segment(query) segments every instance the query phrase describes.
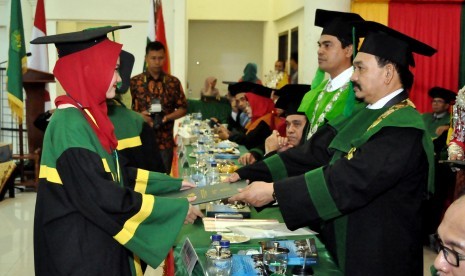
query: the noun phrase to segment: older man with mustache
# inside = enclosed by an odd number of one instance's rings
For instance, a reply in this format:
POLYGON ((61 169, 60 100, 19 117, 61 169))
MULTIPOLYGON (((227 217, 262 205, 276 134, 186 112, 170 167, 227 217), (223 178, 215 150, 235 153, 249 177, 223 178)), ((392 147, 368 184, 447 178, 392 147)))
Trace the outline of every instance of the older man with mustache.
POLYGON ((320 236, 329 251, 345 275, 423 275, 423 255, 421 237, 421 215, 422 203, 427 191, 431 192, 434 169, 433 146, 420 115, 408 99, 408 92, 413 83, 413 76, 408 66, 414 66, 413 52, 430 57, 437 51, 432 47, 376 22, 355 23, 356 33, 365 39, 354 61, 354 72, 351 78, 356 96, 366 102, 355 108, 351 117, 340 117, 330 121, 318 130, 303 146, 283 152, 256 164, 239 169, 234 176, 255 181, 230 199, 230 201, 244 201, 259 207, 277 201, 287 227, 292 230, 317 223, 321 225, 320 236))

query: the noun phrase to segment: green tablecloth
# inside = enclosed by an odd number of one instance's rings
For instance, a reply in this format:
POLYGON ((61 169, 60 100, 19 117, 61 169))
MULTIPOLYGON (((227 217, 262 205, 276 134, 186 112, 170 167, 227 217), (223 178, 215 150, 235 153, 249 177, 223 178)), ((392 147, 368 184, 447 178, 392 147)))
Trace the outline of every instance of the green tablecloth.
POLYGON ((227 123, 229 117, 231 113, 231 107, 229 101, 224 98, 221 98, 220 101, 213 101, 205 102, 200 100, 194 99, 188 99, 188 104, 187 113, 189 114, 194 113, 201 112, 203 119, 214 117, 220 120, 221 123, 227 123))
MULTIPOLYGON (((211 242, 210 237, 214 232, 205 232, 202 220, 198 220, 192 225, 184 225, 175 243, 174 254, 176 275, 188 275, 180 257, 180 251, 185 240, 188 237, 192 244, 199 258, 199 262, 203 265, 205 264, 205 254, 211 242)), ((334 262, 326 249, 317 236, 313 236, 316 242, 319 256, 318 265, 312 266, 316 275, 343 275, 334 262)), ((258 212, 252 207, 251 210, 251 218, 256 219, 276 219, 281 222, 283 222, 282 216, 278 207, 271 207, 258 212)), ((241 250, 254 248, 256 249, 260 248, 258 242, 265 239, 253 240, 253 239, 247 242, 238 244, 231 244, 231 249, 234 254, 241 250)), ((203 275, 200 264, 196 264, 192 275, 203 275)), ((295 236, 289 239, 302 239, 307 238, 310 236, 295 236)), ((187 157, 191 151, 191 147, 187 145, 186 150, 187 157)), ((196 161, 194 158, 188 157, 189 165, 196 161)), ((238 148, 242 153, 247 150, 243 147, 238 148)), ((180 166, 179 171, 182 176, 182 168, 180 166)), ((292 269, 288 269, 289 274, 292 269)))

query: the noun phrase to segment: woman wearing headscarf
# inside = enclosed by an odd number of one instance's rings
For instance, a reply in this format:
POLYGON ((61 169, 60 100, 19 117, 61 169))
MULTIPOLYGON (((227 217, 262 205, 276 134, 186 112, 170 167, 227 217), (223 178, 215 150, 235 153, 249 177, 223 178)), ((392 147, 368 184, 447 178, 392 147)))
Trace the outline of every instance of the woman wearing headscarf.
POLYGON ((261 80, 257 77, 257 65, 254 63, 248 63, 244 69, 243 73, 245 74, 239 79, 239 82, 250 82, 260 84, 262 84, 261 80))
POLYGON ((217 100, 221 99, 220 98, 219 90, 216 88, 217 80, 215 77, 211 76, 205 79, 204 87, 201 90, 201 96, 202 100, 205 100, 207 98, 213 98, 217 100))
POLYGON ((184 199, 171 199, 155 196, 163 193, 193 187, 190 183, 161 174, 124 166, 116 149, 118 144, 113 125, 107 115, 106 98, 113 98, 121 79, 118 73, 119 58, 122 45, 111 41, 106 37, 106 33, 131 26, 97 28, 85 31, 38 38, 31 42, 37 44, 56 43, 59 57, 54 69, 54 75, 67 93, 54 101, 57 107, 45 133, 35 214, 34 235, 35 275, 143 275, 142 260, 156 268, 165 257, 172 245, 183 223, 191 223, 201 214, 184 199))
POLYGON ((273 101, 269 98, 264 97, 253 93, 246 93, 246 97, 248 102, 246 109, 247 114, 251 120, 246 126, 246 134, 242 144, 246 146, 250 150, 258 147, 259 149, 264 148, 264 144, 267 137, 276 129, 281 135, 285 136, 285 121, 283 118, 279 117, 275 109, 273 101))

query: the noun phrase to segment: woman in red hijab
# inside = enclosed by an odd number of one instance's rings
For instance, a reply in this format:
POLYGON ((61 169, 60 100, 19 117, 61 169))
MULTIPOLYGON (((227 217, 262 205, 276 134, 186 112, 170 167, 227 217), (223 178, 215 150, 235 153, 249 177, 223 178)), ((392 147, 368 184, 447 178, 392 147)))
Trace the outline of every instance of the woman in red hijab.
POLYGON ((243 143, 249 150, 256 148, 258 150, 262 148, 266 139, 274 130, 278 130, 281 135, 285 136, 285 120, 277 115, 273 101, 269 98, 250 92, 246 93, 247 103, 246 112, 251 120, 246 126, 246 137, 243 143))
POLYGON ((143 273, 142 260, 153 267, 158 266, 171 248, 183 223, 191 223, 201 214, 184 199, 172 199, 155 196, 171 191, 190 188, 192 184, 161 174, 124 166, 124 162, 116 150, 117 144, 113 126, 107 115, 106 99, 113 97, 121 79, 118 72, 119 61, 122 45, 109 40, 105 34, 128 26, 98 28, 72 33, 42 37, 30 42, 36 44, 55 43, 60 56, 54 70, 55 76, 67 93, 56 98, 55 103, 57 107, 45 133, 35 214, 34 241, 35 275, 134 275, 143 273))
MULTIPOLYGON (((246 111, 248 115, 251 119, 249 123, 246 127, 247 131, 247 134, 256 129, 259 125, 265 123, 271 130, 277 130, 281 133, 283 133, 283 129, 282 129, 284 122, 281 117, 278 116, 273 102, 270 98, 266 98, 262 96, 252 93, 246 93, 248 104, 246 111)), ((285 135, 285 128, 284 133, 285 135)))

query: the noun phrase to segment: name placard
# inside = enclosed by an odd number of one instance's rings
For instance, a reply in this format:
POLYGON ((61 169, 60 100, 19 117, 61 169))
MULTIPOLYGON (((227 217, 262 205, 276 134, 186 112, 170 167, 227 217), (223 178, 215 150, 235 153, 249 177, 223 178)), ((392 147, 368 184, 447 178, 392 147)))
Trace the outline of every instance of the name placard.
POLYGON ((189 239, 187 237, 183 244, 181 251, 181 256, 183 264, 189 276, 191 276, 194 268, 198 260, 198 256, 192 244, 189 239))

